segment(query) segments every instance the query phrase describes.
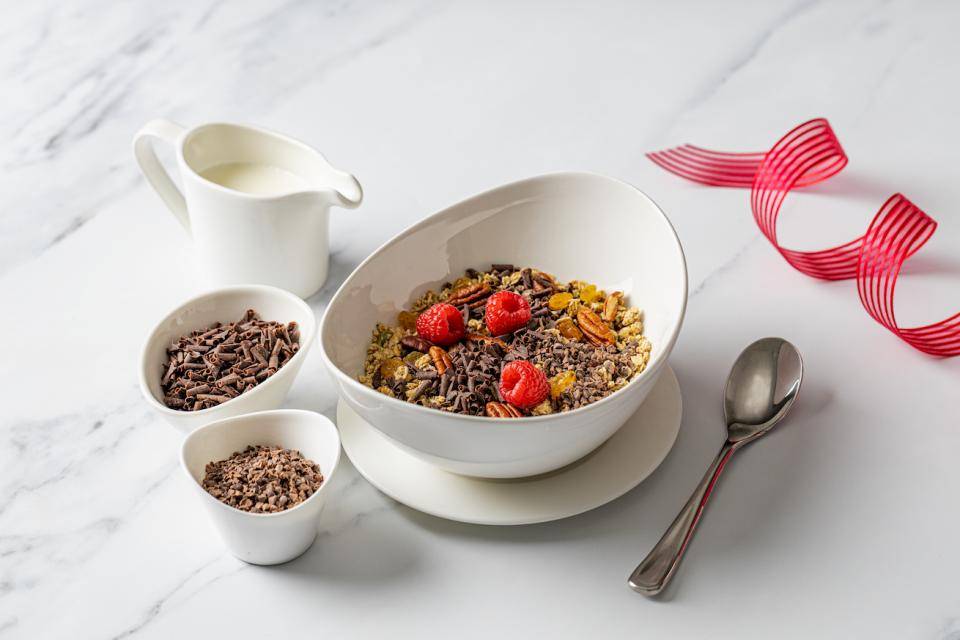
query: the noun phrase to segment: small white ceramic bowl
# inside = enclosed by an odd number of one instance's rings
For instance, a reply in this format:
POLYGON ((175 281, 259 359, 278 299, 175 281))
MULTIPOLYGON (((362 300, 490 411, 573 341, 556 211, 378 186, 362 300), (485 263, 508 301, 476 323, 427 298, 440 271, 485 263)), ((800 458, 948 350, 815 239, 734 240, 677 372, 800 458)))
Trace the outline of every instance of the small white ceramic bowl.
POLYGON ((485 477, 521 477, 547 472, 575 461, 606 441, 637 409, 654 386, 675 343, 684 315, 687 296, 687 273, 681 245, 667 217, 650 198, 632 186, 608 177, 583 173, 558 173, 507 184, 464 201, 421 221, 383 245, 354 271, 333 297, 321 322, 320 341, 323 357, 343 399, 368 422, 411 453, 452 472, 485 477), (467 267, 486 268, 493 262, 538 267, 564 280, 585 279, 607 290, 623 290, 630 304, 645 310, 645 332, 654 347, 647 369, 622 389, 594 404, 565 413, 506 421, 443 412, 391 398, 358 383, 371 333, 377 322, 396 323, 396 314, 428 290, 462 274, 467 267))
POLYGON ((207 508, 216 527, 230 552, 238 558, 251 564, 270 565, 286 562, 299 556, 311 546, 317 534, 317 523, 326 499, 326 491, 337 469, 341 450, 339 432, 328 418, 315 412, 300 410, 273 410, 224 419, 199 428, 185 438, 181 451, 181 464, 196 492, 207 508), (233 453, 244 449, 249 445, 273 445, 299 450, 303 456, 318 464, 324 479, 319 489, 299 505, 281 512, 266 514, 255 514, 239 510, 221 502, 202 489, 202 482, 207 462, 224 460, 233 453))
POLYGON ((212 421, 252 412, 278 408, 282 403, 301 367, 307 352, 315 339, 317 323, 313 310, 301 299, 288 291, 267 285, 239 285, 214 290, 190 299, 168 314, 151 332, 142 349, 140 371, 140 388, 147 402, 172 425, 185 432, 212 421), (273 375, 248 392, 214 407, 197 411, 179 411, 164 405, 160 383, 167 358, 167 348, 178 338, 195 330, 208 327, 216 322, 226 323, 238 320, 247 309, 255 309, 262 319, 286 323, 294 320, 300 326, 300 347, 297 353, 273 375))

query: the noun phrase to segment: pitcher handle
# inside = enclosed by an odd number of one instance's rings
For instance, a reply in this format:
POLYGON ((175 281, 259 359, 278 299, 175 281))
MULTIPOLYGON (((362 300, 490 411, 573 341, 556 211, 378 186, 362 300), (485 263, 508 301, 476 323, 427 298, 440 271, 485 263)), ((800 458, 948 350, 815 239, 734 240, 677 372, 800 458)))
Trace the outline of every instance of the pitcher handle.
POLYGON ((166 142, 176 147, 186 128, 169 120, 157 119, 147 123, 134 137, 134 154, 143 174, 163 201, 188 233, 190 233, 190 223, 184 196, 175 184, 157 156, 153 144, 158 140, 166 142))

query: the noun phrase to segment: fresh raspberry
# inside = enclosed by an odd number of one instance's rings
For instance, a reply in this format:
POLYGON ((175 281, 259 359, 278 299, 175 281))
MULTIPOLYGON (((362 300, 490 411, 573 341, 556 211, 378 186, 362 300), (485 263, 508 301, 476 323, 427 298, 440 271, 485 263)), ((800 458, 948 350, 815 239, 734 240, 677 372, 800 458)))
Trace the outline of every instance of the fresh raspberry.
POLYGON ((421 313, 416 321, 417 334, 423 339, 440 346, 449 346, 461 340, 465 334, 465 328, 461 312, 455 307, 446 303, 438 303, 421 313))
POLYGON ((501 373, 499 390, 502 398, 514 406, 529 409, 543 402, 550 393, 550 387, 547 377, 543 372, 528 361, 522 360, 514 360, 504 366, 501 373))
POLYGON ((490 296, 487 301, 485 315, 486 326, 492 335, 496 336, 511 333, 527 325, 531 319, 531 312, 530 305, 524 297, 516 293, 508 291, 500 291, 490 296))

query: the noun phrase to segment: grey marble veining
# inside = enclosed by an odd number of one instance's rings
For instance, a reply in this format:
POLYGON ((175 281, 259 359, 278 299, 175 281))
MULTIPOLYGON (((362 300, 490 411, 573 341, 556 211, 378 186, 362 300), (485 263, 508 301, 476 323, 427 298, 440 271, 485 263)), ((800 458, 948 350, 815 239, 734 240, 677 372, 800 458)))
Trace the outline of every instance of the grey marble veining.
MULTIPOLYGON (((935 361, 911 350, 865 316, 852 283, 821 283, 792 272, 757 231, 745 191, 701 188, 667 175, 643 158, 644 151, 685 142, 725 149, 763 149, 793 125, 813 116, 829 116, 852 162, 830 183, 790 196, 780 224, 781 239, 794 248, 821 248, 859 235, 886 196, 901 190, 941 222, 935 238, 906 266, 898 293, 898 318, 905 323, 931 322, 960 309, 959 185, 954 178, 960 7, 950 2, 882 1, 733 3, 210 2, 7 3, 0 26, 0 195, 0 283, 4 353, 0 366, 0 638, 157 638, 211 636, 480 637, 958 638, 960 608, 955 589, 960 517, 947 505, 960 488, 960 434, 949 403, 960 381, 960 359, 935 361), (642 187, 669 213, 683 241, 692 277, 687 321, 672 360, 684 393, 684 419, 678 443, 660 469, 628 495, 598 510, 566 521, 520 528, 486 528, 446 522, 401 507, 375 490, 346 463, 312 549, 297 561, 275 568, 248 567, 225 553, 177 465, 180 436, 154 416, 138 394, 135 372, 141 343, 156 318, 197 290, 185 235, 137 173, 129 143, 138 126, 158 115, 191 124, 214 120, 253 122, 302 138, 362 181, 367 200, 357 212, 334 211, 330 280, 309 302, 319 314, 336 287, 372 249, 428 213, 502 182, 563 168, 604 172, 642 187), (722 438, 719 397, 726 370, 743 345, 766 334, 782 334, 803 350, 810 380, 787 425, 732 466, 666 603, 645 601, 625 588, 625 577, 673 518, 722 438)), ((286 403, 334 417, 336 400, 317 353, 311 353, 286 403)))

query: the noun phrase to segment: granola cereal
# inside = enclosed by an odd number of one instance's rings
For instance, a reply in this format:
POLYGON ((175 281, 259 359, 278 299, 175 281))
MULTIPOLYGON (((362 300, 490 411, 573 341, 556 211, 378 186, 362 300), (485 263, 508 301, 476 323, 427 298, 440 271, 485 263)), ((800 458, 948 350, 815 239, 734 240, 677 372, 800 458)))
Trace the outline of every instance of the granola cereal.
POLYGON ((462 276, 443 285, 439 291, 428 291, 399 314, 396 324, 378 324, 373 332, 360 382, 386 395, 436 409, 464 414, 509 417, 547 414, 575 409, 596 402, 621 388, 646 368, 653 346, 645 336, 641 309, 629 305, 622 292, 600 290, 595 284, 578 280, 563 283, 550 274, 535 268, 516 268, 512 265, 494 264, 487 272, 470 269, 462 276), (516 408, 501 397, 498 382, 502 366, 514 360, 527 360, 542 371, 550 382, 550 395, 531 409, 516 408), (446 348, 433 345, 416 332, 416 316, 441 301, 448 302, 460 309, 465 325, 465 338, 446 348), (485 300, 498 291, 510 291, 520 295, 529 303, 531 319, 525 326, 504 336, 491 336, 485 324, 485 300))

